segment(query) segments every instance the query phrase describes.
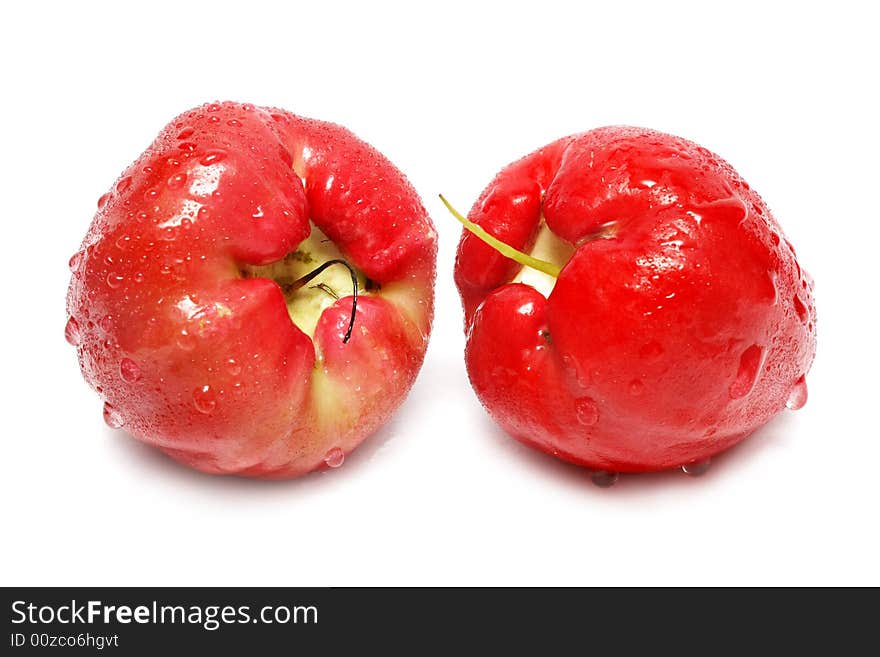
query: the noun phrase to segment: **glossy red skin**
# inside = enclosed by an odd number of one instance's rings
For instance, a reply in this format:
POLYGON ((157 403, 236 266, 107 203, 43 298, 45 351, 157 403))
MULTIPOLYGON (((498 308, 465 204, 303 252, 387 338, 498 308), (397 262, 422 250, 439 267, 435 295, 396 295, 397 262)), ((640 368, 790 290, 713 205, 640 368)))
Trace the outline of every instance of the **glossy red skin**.
POLYGON ((520 267, 465 231, 459 244, 455 276, 465 309, 467 370, 476 393, 495 421, 517 439, 566 460, 592 468, 618 472, 654 471, 702 461, 736 444, 781 411, 808 370, 815 354, 815 315, 811 281, 761 198, 720 157, 687 140, 644 129, 610 126, 560 140, 502 169, 473 207, 468 217, 517 249, 531 250, 542 212, 551 231, 576 247, 548 299, 528 285, 509 283, 520 267), (593 239, 604 224, 618 221, 618 232, 610 239, 593 239))
POLYGON ((100 202, 98 212, 85 239, 68 293, 67 310, 79 329, 78 355, 83 373, 130 434, 200 471, 276 478, 296 476, 323 467, 328 450, 339 448, 346 454, 386 421, 405 397, 421 365, 431 328, 437 235, 414 189, 387 159, 341 126, 297 117, 285 111, 232 103, 213 103, 188 112, 173 120, 100 202), (380 292, 361 295, 351 340, 344 344, 352 297, 342 297, 321 315, 313 341, 290 321, 279 285, 265 278, 241 278, 240 267, 279 261, 310 233, 309 218, 335 242, 349 261, 382 286, 380 292), (139 369, 139 378, 131 374, 131 362, 139 369))

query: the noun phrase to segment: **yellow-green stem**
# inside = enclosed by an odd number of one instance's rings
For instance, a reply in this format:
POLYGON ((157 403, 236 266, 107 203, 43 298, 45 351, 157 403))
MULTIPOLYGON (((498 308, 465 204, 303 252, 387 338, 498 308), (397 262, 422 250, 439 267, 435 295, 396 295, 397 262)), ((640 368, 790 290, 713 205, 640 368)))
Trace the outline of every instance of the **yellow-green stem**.
POLYGON ((491 235, 482 227, 471 221, 461 214, 447 201, 441 193, 439 197, 451 214, 470 232, 503 255, 522 265, 542 272, 555 278, 559 276, 561 268, 553 263, 535 258, 514 248, 491 235))

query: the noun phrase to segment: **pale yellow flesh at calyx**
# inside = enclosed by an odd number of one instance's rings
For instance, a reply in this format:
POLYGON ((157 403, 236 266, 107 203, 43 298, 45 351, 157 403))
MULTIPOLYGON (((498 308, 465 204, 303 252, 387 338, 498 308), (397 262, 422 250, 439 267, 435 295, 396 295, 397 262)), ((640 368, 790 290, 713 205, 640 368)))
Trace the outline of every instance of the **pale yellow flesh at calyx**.
MULTIPOLYGON (((556 264, 561 267, 571 258, 576 248, 553 233, 542 218, 541 224, 533 247, 528 253, 532 258, 556 264)), ((513 279, 512 283, 522 283, 532 286, 545 297, 549 297, 557 281, 556 277, 526 265, 519 270, 513 279)))

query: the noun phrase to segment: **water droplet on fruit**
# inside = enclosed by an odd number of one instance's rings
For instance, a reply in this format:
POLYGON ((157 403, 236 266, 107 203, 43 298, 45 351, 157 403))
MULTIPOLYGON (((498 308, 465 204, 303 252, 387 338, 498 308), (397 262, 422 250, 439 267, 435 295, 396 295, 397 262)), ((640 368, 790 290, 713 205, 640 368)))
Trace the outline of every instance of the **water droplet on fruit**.
POLYGON ((72 315, 66 323, 64 333, 66 341, 73 346, 78 346, 81 341, 81 334, 79 325, 76 319, 72 315))
POLYGON ((124 425, 124 421, 122 417, 119 413, 109 402, 105 402, 103 408, 103 417, 105 422, 110 428, 117 429, 124 425))
POLYGON ((684 473, 689 476, 696 477, 703 475, 709 470, 711 463, 711 458, 700 461, 695 461, 682 465, 681 468, 684 473))
POLYGON ((187 179, 187 175, 184 173, 180 173, 169 177, 166 184, 169 189, 177 189, 183 186, 187 179))
POLYGON ((217 163, 226 158, 227 154, 225 150, 219 149, 211 149, 201 158, 200 163, 205 166, 209 166, 217 163))
POLYGON ((137 381, 141 378, 141 371, 138 365, 132 360, 128 358, 123 358, 120 362, 120 375, 123 380, 129 383, 133 383, 137 381))
POLYGON ((177 136, 177 140, 184 140, 188 138, 194 134, 195 130, 191 127, 187 127, 182 130, 177 136))
POLYGON ((68 263, 70 271, 75 274, 79 271, 84 255, 84 251, 79 251, 72 255, 68 263))
POLYGON ((764 358, 764 349, 758 345, 752 345, 741 354, 740 361, 740 365, 735 379, 729 389, 729 395, 732 400, 740 399, 750 392, 755 383, 764 358))
POLYGON ((793 302, 794 308, 799 318, 802 322, 806 322, 807 318, 807 311, 805 306, 797 294, 793 298, 793 302))
POLYGON ((111 315, 106 315, 99 320, 98 325, 103 331, 107 332, 111 332, 113 328, 113 319, 111 315))
POLYGON ((119 287, 125 278, 121 275, 113 273, 109 273, 107 277, 106 282, 109 287, 114 289, 119 287))
POLYGON ((122 235, 116 240, 115 245, 121 250, 125 250, 129 245, 131 238, 127 235, 122 235))
POLYGON ((106 205, 108 201, 111 196, 112 195, 108 192, 99 197, 97 202, 97 206, 98 210, 102 210, 106 205))
POLYGON ((764 295, 765 297, 771 305, 776 305, 778 301, 778 291, 776 285, 776 281, 777 277, 775 272, 768 272, 765 281, 766 281, 764 295))
POLYGON ((796 382, 786 402, 786 407, 791 410, 799 410, 807 403, 808 393, 805 377, 801 376, 796 382))
POLYGON ((342 449, 337 447, 334 447, 327 452, 324 458, 324 463, 331 468, 338 468, 343 464, 345 455, 342 449))
POLYGON ((642 346, 640 350, 640 357, 646 359, 658 357, 663 354, 663 348, 658 341, 652 341, 642 346))
POLYGON ((233 358, 227 359, 227 370, 231 376, 238 376, 242 370, 241 365, 233 358))
POLYGON ((619 474, 615 472, 605 471, 600 470, 592 473, 591 476, 591 480, 593 484, 601 488, 607 488, 615 484, 618 480, 619 474))
POLYGON ((588 397, 584 397, 575 401, 577 419, 583 426, 591 426, 596 424, 599 418, 599 412, 598 407, 595 401, 588 397))
POLYGON ((126 191, 130 186, 132 181, 131 177, 124 177, 117 183, 116 188, 116 192, 122 193, 126 191))
POLYGON ((178 347, 185 351, 190 351, 194 349, 195 345, 195 339, 186 329, 182 329, 180 333, 177 338, 177 343, 178 347))
POLYGON ((216 408, 216 395, 209 385, 205 385, 193 391, 193 400, 195 408, 200 412, 206 414, 210 414, 216 408))
POLYGON ((293 165, 293 158, 291 154, 288 149, 283 146, 279 146, 279 155, 285 165, 290 169, 293 165))

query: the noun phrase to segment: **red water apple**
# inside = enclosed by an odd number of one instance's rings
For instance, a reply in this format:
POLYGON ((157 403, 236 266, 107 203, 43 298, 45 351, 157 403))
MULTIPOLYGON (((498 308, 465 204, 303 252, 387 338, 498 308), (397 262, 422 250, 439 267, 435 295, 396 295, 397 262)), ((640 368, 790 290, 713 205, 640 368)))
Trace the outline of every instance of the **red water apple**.
POLYGON ((613 483, 617 472, 642 472, 682 466, 690 474, 703 472, 710 457, 738 443, 785 408, 800 408, 806 400, 805 377, 815 354, 815 317, 811 279, 800 267, 792 247, 760 196, 720 157, 687 140, 646 129, 607 127, 561 139, 504 168, 484 191, 470 212, 458 250, 455 277, 465 310, 467 370, 476 393, 494 420, 513 437, 544 451, 597 471, 597 484, 613 483))
POLYGON ((68 292, 66 337, 76 347, 84 378, 105 399, 104 416, 108 423, 201 471, 276 478, 293 477, 323 467, 340 465, 345 455, 389 419, 409 391, 422 362, 431 328, 437 235, 414 189, 384 156, 340 126, 299 117, 285 111, 234 103, 214 103, 191 110, 174 119, 99 201, 97 213, 81 247, 69 262, 73 275, 68 292))

